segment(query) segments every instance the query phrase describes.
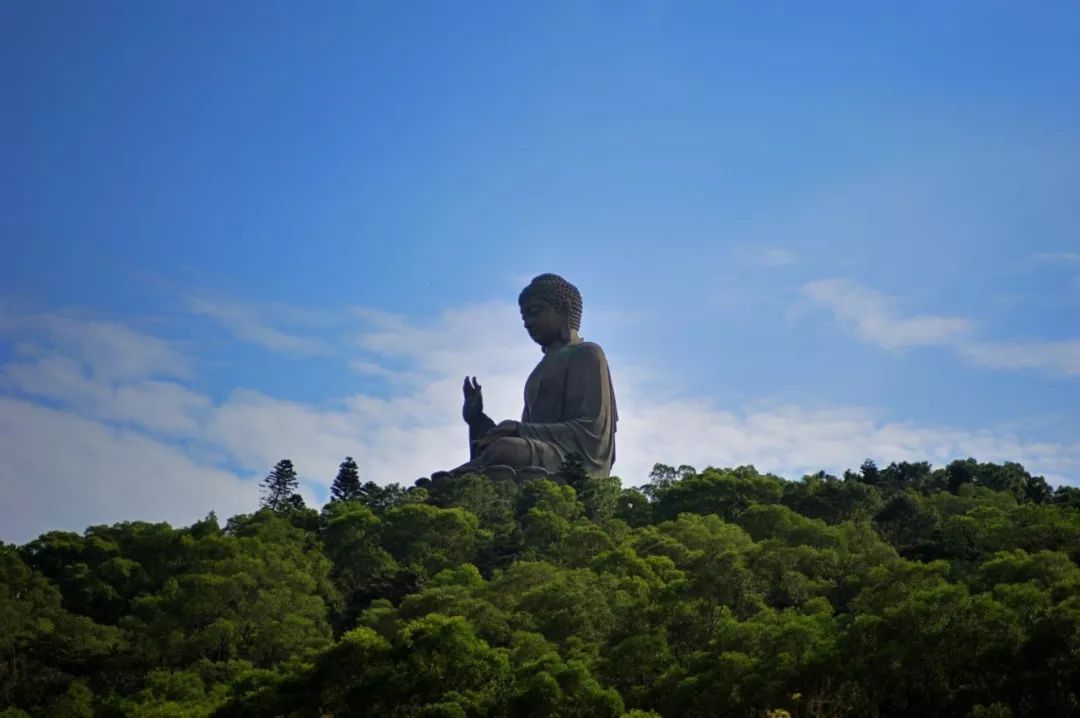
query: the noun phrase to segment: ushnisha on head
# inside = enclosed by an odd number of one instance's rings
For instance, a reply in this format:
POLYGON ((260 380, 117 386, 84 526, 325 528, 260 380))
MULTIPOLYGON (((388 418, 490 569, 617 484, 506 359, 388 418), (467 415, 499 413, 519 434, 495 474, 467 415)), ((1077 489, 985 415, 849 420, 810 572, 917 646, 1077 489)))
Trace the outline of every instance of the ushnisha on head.
POLYGON ((522 291, 519 297, 519 304, 526 329, 532 338, 546 350, 555 344, 564 345, 578 339, 582 313, 582 301, 580 293, 574 285, 558 275, 546 273, 537 276, 522 291))

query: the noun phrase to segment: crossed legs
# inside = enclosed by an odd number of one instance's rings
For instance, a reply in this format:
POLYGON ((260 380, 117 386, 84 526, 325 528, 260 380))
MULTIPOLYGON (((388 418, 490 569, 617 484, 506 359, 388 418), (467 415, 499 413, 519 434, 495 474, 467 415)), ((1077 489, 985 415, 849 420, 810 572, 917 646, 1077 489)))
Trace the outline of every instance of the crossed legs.
POLYGON ((484 448, 482 452, 470 461, 454 469, 449 473, 458 474, 474 471, 482 471, 484 467, 497 465, 508 466, 517 471, 532 466, 539 466, 551 472, 557 472, 563 462, 555 447, 543 442, 532 441, 519 437, 500 437, 484 448))

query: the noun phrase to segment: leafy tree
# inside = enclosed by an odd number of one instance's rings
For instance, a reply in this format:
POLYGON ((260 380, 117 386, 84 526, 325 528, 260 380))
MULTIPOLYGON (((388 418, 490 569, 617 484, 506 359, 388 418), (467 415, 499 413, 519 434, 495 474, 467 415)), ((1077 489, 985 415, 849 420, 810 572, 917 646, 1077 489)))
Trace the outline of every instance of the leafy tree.
POLYGON ((51 704, 50 714, 58 715, 69 708, 72 715, 86 715, 93 699, 85 684, 75 682, 77 677, 96 673, 104 661, 123 641, 117 628, 97 625, 88 618, 71 614, 61 606, 61 596, 56 587, 24 563, 13 548, 0 543, 0 709, 19 707, 31 710, 41 709, 51 704))
POLYGON ((978 473, 978 462, 973 458, 970 457, 964 460, 956 460, 947 465, 944 470, 946 477, 946 486, 948 491, 955 494, 959 492, 960 488, 966 484, 974 483, 978 473))
POLYGON ((366 506, 356 501, 335 501, 325 506, 322 517, 322 535, 325 553, 332 566, 331 575, 335 585, 343 598, 341 625, 348 626, 364 606, 387 591, 399 567, 381 544, 382 521, 366 506))
POLYGON ((922 490, 926 485, 931 474, 931 464, 927 462, 893 462, 880 472, 880 486, 896 491, 902 491, 908 489, 922 490))
POLYGON ((561 478, 518 483, 473 474, 415 486, 360 484, 350 497, 336 496, 319 512, 300 507, 294 484, 278 493, 282 503, 220 523, 213 514, 187 528, 135 521, 43 535, 19 548, 0 545, 0 716, 351 716, 835 716, 1080 716, 1080 491, 1048 485, 1016 463, 981 463, 969 458, 935 469, 925 462, 864 465, 840 478, 819 471, 792 482, 747 467, 695 469, 658 464, 644 489, 622 489, 618 479, 589 479, 571 465, 561 478))
POLYGON ((488 538, 479 529, 479 523, 476 516, 461 509, 443 509, 424 504, 404 504, 387 511, 382 532, 383 546, 402 568, 407 569, 422 578, 434 575, 443 569, 472 561, 481 542, 488 538))
POLYGON ((170 579, 163 591, 139 597, 133 604, 132 617, 125 625, 141 634, 166 665, 178 666, 202 659, 218 661, 245 660, 264 668, 286 659, 319 649, 329 641, 328 607, 337 603, 337 594, 330 579, 330 565, 318 546, 311 544, 305 531, 278 514, 266 509, 253 515, 234 518, 226 534, 193 547, 192 562, 170 579))
POLYGON ((590 478, 586 473, 583 456, 572 452, 566 458, 557 477, 574 490, 577 498, 584 508, 587 518, 596 521, 605 521, 613 517, 617 509, 622 482, 616 477, 590 478))
POLYGON ((1045 503, 1052 500, 1053 494, 1053 490, 1043 476, 1031 476, 1029 475, 1025 481, 1024 492, 1024 498, 1031 502, 1039 504, 1045 503))
MULTIPOLYGON (((859 521, 870 520, 884 506, 879 489, 865 483, 853 481, 843 481, 822 471, 816 474, 804 476, 801 481, 788 483, 784 487, 782 502, 791 509, 808 517, 821 519, 831 524, 838 524, 844 521, 859 521)), ((886 475, 887 469, 881 475, 886 475)))
POLYGON ((569 521, 583 515, 584 509, 572 487, 554 482, 546 479, 542 479, 527 482, 521 489, 514 512, 519 517, 523 517, 532 509, 549 512, 569 521))
POLYGON ((759 474, 751 465, 729 470, 709 468, 670 485, 659 494, 654 503, 654 516, 660 520, 672 518, 683 512, 714 513, 730 521, 754 502, 765 503, 778 503, 783 493, 783 481, 777 477, 759 474))
POLYGON ((892 544, 902 550, 912 550, 930 542, 940 520, 938 512, 918 495, 910 491, 898 494, 891 499, 874 518, 876 525, 884 537, 892 544))
POLYGON ((1060 485, 1054 490, 1053 501, 1056 505, 1080 509, 1080 488, 1064 485, 1060 485))
POLYGON ((93 704, 94 700, 94 694, 85 683, 80 681, 73 681, 68 686, 66 690, 56 701, 51 704, 45 714, 50 718, 93 718, 94 714, 93 704))
POLYGON ((646 496, 653 500, 658 499, 666 489, 672 486, 678 481, 685 479, 697 472, 691 465, 681 465, 677 468, 663 463, 655 463, 649 475, 649 483, 642 489, 646 496))
POLYGON ((427 489, 416 487, 407 489, 396 483, 381 486, 373 482, 366 482, 361 485, 358 500, 365 504, 378 515, 383 516, 391 509, 402 504, 413 502, 425 502, 428 496, 427 489))
POLYGON ((644 493, 636 488, 627 488, 622 490, 616 502, 615 517, 624 521, 633 528, 647 525, 652 522, 652 506, 644 493))

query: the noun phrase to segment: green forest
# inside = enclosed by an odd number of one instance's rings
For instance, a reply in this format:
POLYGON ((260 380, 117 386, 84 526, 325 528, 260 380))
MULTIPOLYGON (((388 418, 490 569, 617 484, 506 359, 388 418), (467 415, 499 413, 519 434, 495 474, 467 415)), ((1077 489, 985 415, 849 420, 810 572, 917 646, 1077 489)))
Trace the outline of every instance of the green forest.
POLYGON ((572 459, 556 479, 517 483, 470 475, 407 486, 362 483, 353 459, 345 459, 322 510, 305 507, 291 462, 283 459, 264 480, 262 505, 222 522, 213 514, 186 528, 137 521, 91 527, 81 534, 54 530, 22 546, 0 544, 0 717, 14 717, 473 716, 798 716, 1080 716, 1080 489, 1051 485, 1015 463, 866 463, 837 477, 823 472, 791 481, 747 467, 725 468, 656 465, 646 486, 625 489, 617 478, 589 479, 572 459))

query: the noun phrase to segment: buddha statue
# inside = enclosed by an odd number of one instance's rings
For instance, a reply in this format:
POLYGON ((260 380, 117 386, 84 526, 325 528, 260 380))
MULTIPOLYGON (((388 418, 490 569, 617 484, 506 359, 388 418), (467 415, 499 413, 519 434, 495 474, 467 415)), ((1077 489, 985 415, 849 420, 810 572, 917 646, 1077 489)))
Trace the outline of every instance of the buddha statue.
POLYGON ((582 458, 586 472, 593 477, 608 477, 615 458, 616 404, 606 357, 599 344, 583 341, 578 333, 582 314, 582 298, 576 287, 558 275, 541 273, 519 295, 520 312, 527 333, 541 348, 543 356, 526 380, 521 421, 507 420, 497 424, 483 412, 482 388, 475 378, 465 377, 463 417, 469 428, 471 460, 449 473, 512 471, 517 475, 556 473, 572 452, 582 458))

